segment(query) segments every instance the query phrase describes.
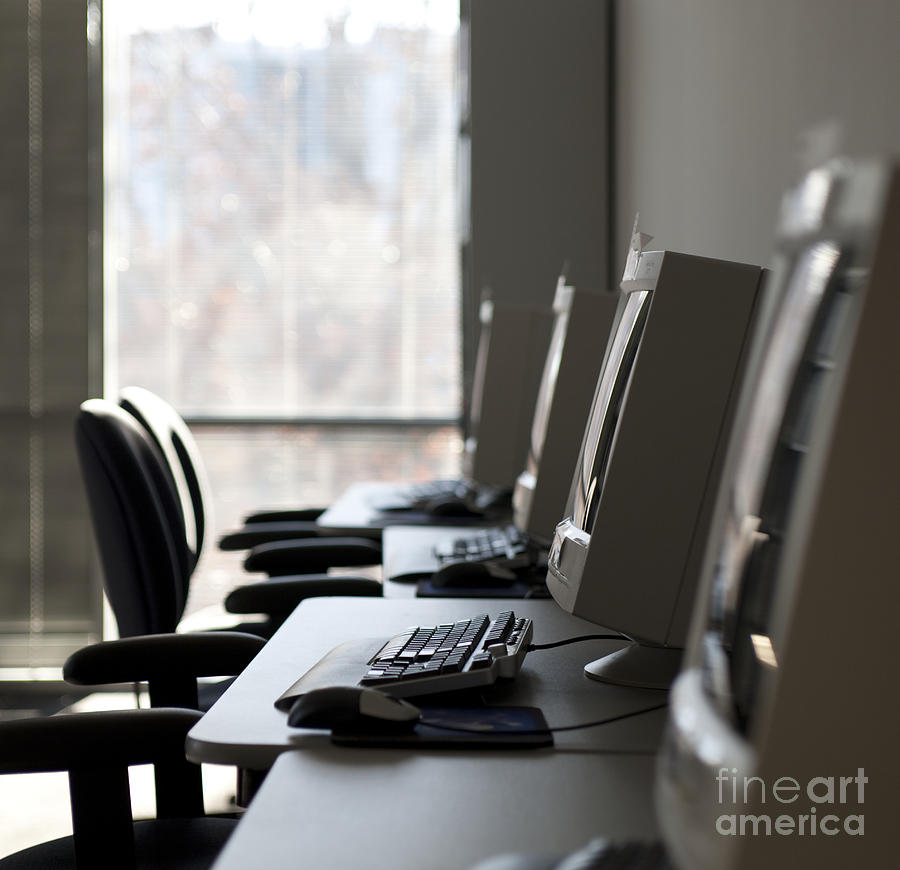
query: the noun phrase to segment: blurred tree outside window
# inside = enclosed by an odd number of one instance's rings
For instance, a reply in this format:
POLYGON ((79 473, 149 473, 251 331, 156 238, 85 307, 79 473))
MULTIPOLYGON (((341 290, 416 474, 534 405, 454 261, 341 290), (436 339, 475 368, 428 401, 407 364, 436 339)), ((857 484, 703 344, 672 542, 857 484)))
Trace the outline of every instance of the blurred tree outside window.
MULTIPOLYGON (((218 530, 234 525, 244 511, 264 506, 326 504, 353 480, 443 477, 458 473, 459 434, 452 424, 460 409, 459 256, 456 222, 457 76, 458 3, 453 0, 326 0, 304 4, 289 0, 104 0, 105 382, 108 396, 129 383, 145 386, 167 399, 192 422, 211 475, 218 530)), ((199 604, 240 580, 238 561, 209 553, 199 604)))

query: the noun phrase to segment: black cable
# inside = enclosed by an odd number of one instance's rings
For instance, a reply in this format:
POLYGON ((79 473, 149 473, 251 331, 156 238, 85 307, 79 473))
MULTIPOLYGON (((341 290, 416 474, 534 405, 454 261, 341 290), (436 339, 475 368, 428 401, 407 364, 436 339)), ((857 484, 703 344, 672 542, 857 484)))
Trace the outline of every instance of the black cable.
POLYGON ((543 729, 517 730, 506 732, 498 732, 485 729, 469 728, 447 725, 421 718, 416 724, 450 731, 483 735, 492 734, 502 734, 512 736, 528 736, 576 730, 603 725, 662 709, 669 705, 666 701, 653 706, 589 722, 566 726, 550 727, 543 729))
POLYGON ((607 724, 662 709, 668 706, 668 702, 662 702, 653 706, 595 721, 576 725, 562 726, 546 729, 551 732, 558 732, 575 730, 607 724))
POLYGON ((619 633, 613 634, 601 634, 580 636, 554 642, 542 644, 529 644, 526 649, 528 652, 549 649, 575 643, 593 640, 629 640, 626 636, 619 633))

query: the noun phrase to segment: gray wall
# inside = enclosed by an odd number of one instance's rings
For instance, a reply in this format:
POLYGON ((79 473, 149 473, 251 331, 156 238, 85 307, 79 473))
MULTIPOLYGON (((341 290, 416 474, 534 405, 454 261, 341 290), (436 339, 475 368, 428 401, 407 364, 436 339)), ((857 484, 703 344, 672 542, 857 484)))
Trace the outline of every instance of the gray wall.
POLYGON ((607 271, 606 247, 608 239, 607 208, 607 0, 474 0, 470 5, 471 32, 470 45, 471 219, 474 294, 489 285, 496 299, 550 304, 562 263, 569 260, 571 279, 586 287, 602 283, 607 271))
POLYGON ((900 4, 892 0, 619 0, 616 9, 616 66, 615 197, 613 269, 620 272, 635 211, 640 209, 642 228, 656 236, 653 246, 758 263, 767 263, 781 191, 802 171, 800 134, 819 122, 836 119, 842 127, 842 153, 900 153, 900 114, 895 100, 900 90, 900 4))

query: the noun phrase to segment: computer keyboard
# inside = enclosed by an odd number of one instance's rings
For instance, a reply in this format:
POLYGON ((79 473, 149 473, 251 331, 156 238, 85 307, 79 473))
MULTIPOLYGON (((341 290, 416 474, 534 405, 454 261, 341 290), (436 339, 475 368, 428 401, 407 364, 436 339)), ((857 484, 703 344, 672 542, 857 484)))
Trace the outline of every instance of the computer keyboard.
POLYGON ((487 614, 431 626, 417 626, 406 629, 385 641, 383 637, 366 637, 347 641, 332 649, 279 696, 274 702, 277 709, 287 711, 299 695, 322 687, 359 685, 373 687, 396 697, 411 697, 444 693, 492 685, 499 678, 514 678, 520 669, 533 635, 533 625, 530 619, 516 617, 514 611, 503 611, 492 620, 487 614))
POLYGON ((441 566, 457 562, 501 562, 503 567, 513 569, 530 565, 533 561, 534 553, 528 537, 512 524, 506 527, 481 529, 436 546, 434 550, 435 558, 441 566))
POLYGON ((500 678, 512 678, 518 673, 534 632, 531 619, 516 617, 513 611, 504 611, 492 620, 485 613, 451 623, 409 628, 388 640, 367 662, 368 668, 360 680, 360 685, 376 687, 397 697, 411 697, 490 685, 500 678))
POLYGON ((413 511, 422 510, 430 503, 438 499, 447 498, 467 499, 470 494, 470 488, 464 480, 441 479, 417 483, 403 484, 394 486, 386 493, 379 491, 373 494, 370 500, 370 508, 387 512, 413 511))
POLYGON ((469 489, 465 482, 458 480, 435 480, 416 484, 410 484, 404 488, 403 496, 412 508, 421 507, 431 500, 443 497, 457 496, 463 498, 468 494, 469 489))
POLYGON ((414 511, 426 510, 437 501, 454 499, 468 506, 472 512, 505 510, 510 507, 511 492, 509 488, 475 483, 464 480, 443 479, 395 486, 389 494, 381 492, 374 495, 369 505, 374 509, 389 512, 414 511))

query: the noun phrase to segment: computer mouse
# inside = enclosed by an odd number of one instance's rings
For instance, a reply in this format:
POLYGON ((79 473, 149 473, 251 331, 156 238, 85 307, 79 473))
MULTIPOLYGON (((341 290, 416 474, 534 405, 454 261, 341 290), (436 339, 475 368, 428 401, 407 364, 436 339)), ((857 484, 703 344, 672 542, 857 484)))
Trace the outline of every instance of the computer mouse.
POLYGON ((424 512, 435 517, 475 517, 482 516, 483 512, 467 503, 465 499, 452 495, 445 495, 428 500, 424 507, 424 512))
POLYGON ((507 511, 512 509, 512 497, 513 493, 512 489, 503 487, 484 487, 476 497, 475 502, 477 509, 487 512, 490 511, 507 511))
POLYGON ((509 586, 515 578, 514 574, 491 569, 486 563, 474 561, 459 561, 446 564, 431 576, 430 581, 432 586, 439 588, 485 588, 509 586))
POLYGON ((418 708, 406 701, 393 697, 375 689, 346 686, 315 689, 300 695, 293 704, 288 715, 288 725, 298 727, 364 731, 376 729, 412 729, 422 714, 418 708))

